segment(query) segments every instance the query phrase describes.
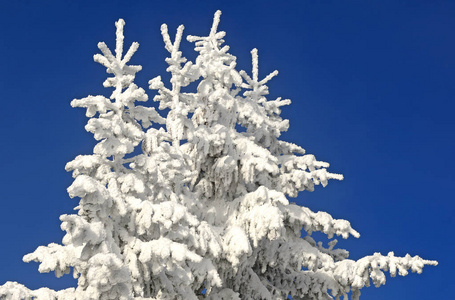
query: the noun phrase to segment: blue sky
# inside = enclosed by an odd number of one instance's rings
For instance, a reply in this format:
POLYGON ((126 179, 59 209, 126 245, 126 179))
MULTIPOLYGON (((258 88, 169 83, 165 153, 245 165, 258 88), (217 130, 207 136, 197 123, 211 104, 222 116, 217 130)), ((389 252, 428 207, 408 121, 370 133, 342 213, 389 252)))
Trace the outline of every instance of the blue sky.
MULTIPOLYGON (((126 42, 138 41, 141 45, 131 63, 143 65, 136 82, 146 89, 148 80, 165 72, 165 52, 159 30, 160 25, 166 21, 172 33, 179 24, 185 24, 187 34, 202 35, 208 34, 214 12, 222 9, 220 29, 227 32, 226 40, 241 69, 251 70, 250 49, 259 49, 259 71, 261 77, 278 68, 280 75, 270 82, 271 97, 289 97, 294 103, 282 112, 292 125, 283 138, 300 145, 319 159, 331 163, 330 171, 344 174, 345 181, 331 182, 327 188, 320 187, 313 193, 302 193, 295 201, 316 210, 325 210, 335 217, 346 219, 361 233, 360 239, 341 241, 339 245, 349 250, 353 259, 378 252, 394 251, 398 255, 412 254, 439 261, 439 266, 425 268, 423 274, 388 279, 387 285, 378 289, 372 287, 362 290, 362 299, 446 299, 455 286, 451 272, 454 267, 455 191, 454 176, 455 130, 454 105, 455 83, 455 1, 387 1, 170 1, 38 1, 0 1, 0 102, 0 127, 2 171, 0 175, 1 204, 0 215, 0 285, 9 280, 18 281, 34 289, 45 285, 58 289, 75 285, 70 275, 56 280, 53 274, 38 274, 36 263, 24 264, 21 257, 41 245, 61 241, 59 214, 71 213, 77 203, 66 195, 66 189, 72 182, 71 174, 64 172, 65 164, 79 154, 90 154, 95 140, 83 130, 86 120, 83 110, 70 108, 70 100, 91 94, 110 93, 101 86, 106 75, 103 67, 93 62, 99 40, 114 46, 115 20, 124 17, 126 42)), ((190 43, 182 46, 188 58, 194 58, 190 43)))

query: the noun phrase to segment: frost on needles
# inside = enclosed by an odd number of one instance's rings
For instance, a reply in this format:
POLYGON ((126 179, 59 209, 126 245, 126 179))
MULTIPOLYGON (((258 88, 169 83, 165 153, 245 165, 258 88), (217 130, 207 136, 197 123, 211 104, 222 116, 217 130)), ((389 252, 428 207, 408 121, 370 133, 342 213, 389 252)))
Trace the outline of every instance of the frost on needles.
POLYGON ((362 288, 373 283, 376 287, 386 283, 385 273, 407 275, 409 270, 420 273, 424 265, 437 265, 435 261, 424 260, 417 256, 395 257, 392 251, 386 256, 376 253, 356 261, 348 259, 348 251, 336 248, 335 234, 343 238, 360 237, 347 220, 334 220, 327 212, 316 212, 289 202, 288 198, 295 197, 303 190, 313 191, 315 185, 326 185, 329 179, 342 180, 342 175, 327 172, 329 164, 318 160, 299 146, 279 139, 281 132, 288 130, 289 122, 280 118, 281 106, 291 104, 287 99, 268 100, 267 82, 279 73, 274 71, 263 79, 258 78, 258 51, 252 50, 252 74, 236 70, 236 57, 228 53, 230 47, 223 45, 225 32, 218 30, 221 12, 217 10, 209 36, 187 36, 198 54, 195 62, 188 61, 179 50, 184 28, 179 26, 173 42, 164 23, 161 28, 165 48, 169 53, 167 70, 171 75, 170 84, 163 83, 160 76, 150 79, 150 88, 158 91, 153 100, 159 102, 159 109, 168 111, 166 119, 151 107, 138 105, 148 100, 147 94, 134 83, 135 75, 142 67, 127 64, 140 45, 133 43, 123 56, 123 19, 117 22, 115 55, 103 42, 98 44, 101 54, 94 55, 94 60, 104 66, 111 75, 103 85, 114 89, 109 98, 99 95, 73 100, 71 106, 86 108, 86 114, 90 119, 85 127, 98 142, 90 155, 80 155, 66 165, 66 171, 72 171, 74 181, 68 189, 69 197, 80 199, 76 214, 60 216, 61 228, 66 232, 61 245, 52 243, 24 256, 24 262, 37 261, 40 273, 54 271, 57 277, 71 272, 78 281, 77 287, 56 291, 46 288, 31 290, 16 282, 8 282, 0 287, 0 299, 224 299, 312 299, 339 299, 351 292, 352 299, 358 299, 362 288), (310 236, 315 230, 324 233, 332 240, 326 249, 310 236))

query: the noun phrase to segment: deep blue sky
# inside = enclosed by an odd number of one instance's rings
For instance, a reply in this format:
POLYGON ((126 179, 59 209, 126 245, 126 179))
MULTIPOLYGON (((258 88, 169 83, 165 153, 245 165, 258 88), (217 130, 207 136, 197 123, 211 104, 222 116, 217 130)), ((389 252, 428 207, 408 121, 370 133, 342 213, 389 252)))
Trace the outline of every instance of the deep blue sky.
MULTIPOLYGON (((389 279, 387 285, 378 289, 372 287, 362 290, 362 299, 447 299, 455 287, 451 271, 454 267, 455 193, 454 175, 455 131, 454 104, 455 84, 455 1, 423 1, 308 1, 167 1, 38 1, 0 1, 0 100, 2 104, 0 114, 1 161, 0 184, 1 196, 0 227, 2 240, 0 248, 0 285, 9 280, 18 281, 34 289, 45 285, 59 289, 76 284, 69 275, 55 281, 53 274, 38 274, 36 263, 24 264, 21 257, 41 245, 61 241, 59 214, 70 213, 78 203, 67 196, 66 189, 72 182, 71 174, 64 172, 65 164, 79 154, 89 154, 94 144, 92 136, 83 130, 86 120, 83 110, 70 108, 70 100, 92 94, 111 93, 101 86, 106 75, 103 67, 93 62, 99 40, 114 46, 115 21, 120 17, 126 20, 126 43, 137 41, 142 45, 132 62, 144 66, 136 82, 146 89, 148 80, 165 72, 165 52, 159 31, 160 25, 166 21, 172 34, 180 23, 185 25, 187 34, 201 35, 208 34, 214 12, 219 8, 223 12, 220 29, 227 32, 226 40, 242 69, 251 70, 250 49, 258 47, 261 78, 277 68, 281 74, 270 83, 271 95, 290 98, 294 103, 282 113, 292 124, 284 138, 302 146, 319 159, 331 163, 331 171, 344 174, 346 180, 318 188, 314 193, 302 193, 296 201, 316 210, 325 210, 337 218, 347 219, 362 234, 361 238, 339 242, 356 259, 379 251, 383 253, 394 250, 397 255, 412 254, 439 261, 439 266, 425 268, 423 274, 389 279)), ((188 42, 182 48, 187 57, 195 57, 188 42)))

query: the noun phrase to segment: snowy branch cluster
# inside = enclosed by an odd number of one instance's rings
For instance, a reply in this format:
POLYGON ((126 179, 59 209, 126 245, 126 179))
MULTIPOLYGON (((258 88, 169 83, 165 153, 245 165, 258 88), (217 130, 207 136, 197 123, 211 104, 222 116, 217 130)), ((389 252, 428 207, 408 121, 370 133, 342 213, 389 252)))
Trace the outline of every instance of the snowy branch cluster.
POLYGON ((37 261, 40 273, 54 271, 57 277, 71 272, 78 281, 77 288, 55 291, 45 288, 30 290, 18 283, 8 282, 0 287, 0 299, 226 299, 316 299, 338 299, 352 290, 352 299, 358 299, 360 289, 372 283, 377 286, 385 284, 385 271, 405 276, 409 270, 420 273, 425 263, 434 266, 436 262, 408 256, 400 258, 390 253, 385 257, 377 253, 357 261, 349 260, 347 250, 335 249, 336 240, 332 240, 327 249, 311 237, 312 232, 319 231, 329 236, 360 237, 347 221, 334 219, 326 212, 316 212, 289 202, 287 197, 296 197, 300 191, 312 191, 315 185, 326 185, 329 179, 342 180, 342 175, 327 172, 328 163, 319 161, 297 145, 280 140, 280 134, 288 129, 288 121, 280 118, 281 107, 291 103, 286 99, 267 100, 267 82, 279 73, 275 71, 260 81, 258 77, 258 54, 255 48, 252 52, 252 74, 236 70, 236 57, 228 53, 229 49, 224 43, 225 32, 218 30, 221 12, 217 11, 208 37, 188 36, 187 40, 194 43, 198 56, 194 62, 188 61, 179 49, 185 27, 178 27, 174 42, 169 35, 167 26, 162 24, 161 31, 169 56, 166 60, 171 77, 170 85, 163 83, 160 76, 150 79, 150 88, 158 91, 153 100, 159 102, 159 109, 168 111, 165 119, 155 109, 137 104, 148 100, 147 94, 134 83, 135 75, 142 67, 127 64, 140 45, 135 42, 123 56, 123 19, 117 22, 115 54, 103 43, 97 44, 102 54, 95 54, 94 60, 103 65, 111 75, 103 85, 114 89, 110 97, 92 96, 72 101, 71 106, 86 108, 86 115, 90 118, 85 128, 98 141, 91 155, 80 155, 66 165, 66 170, 72 172, 75 181, 68 189, 69 196, 80 198, 77 214, 60 216, 61 228, 66 232, 61 245, 53 243, 39 248, 24 257, 24 262, 37 261), (193 92, 182 92, 186 86, 193 87, 193 92))

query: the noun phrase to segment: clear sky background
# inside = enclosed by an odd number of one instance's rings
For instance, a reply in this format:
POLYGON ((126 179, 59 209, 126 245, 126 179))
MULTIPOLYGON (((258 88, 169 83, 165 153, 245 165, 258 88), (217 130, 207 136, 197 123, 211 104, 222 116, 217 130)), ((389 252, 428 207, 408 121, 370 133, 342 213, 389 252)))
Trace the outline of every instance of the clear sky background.
MULTIPOLYGON (((387 279, 387 285, 378 289, 371 287, 362 290, 362 299, 376 300, 429 299, 449 299, 453 293, 455 210, 454 200, 455 106, 455 1, 427 0, 323 1, 61 1, 0 1, 0 157, 1 161, 0 184, 0 285, 9 280, 20 282, 33 289, 44 286, 59 289, 76 285, 70 274, 56 280, 53 274, 38 274, 36 263, 22 263, 22 256, 33 251, 37 246, 62 241, 59 215, 72 212, 78 201, 67 196, 66 189, 72 182, 71 174, 64 172, 65 164, 79 154, 90 154, 95 141, 83 128, 87 120, 82 109, 72 109, 69 104, 72 99, 103 93, 108 96, 111 91, 101 87, 106 75, 104 67, 92 61, 100 40, 114 48, 115 20, 125 18, 126 44, 136 41, 142 44, 131 62, 144 66, 135 83, 147 89, 147 80, 165 73, 165 52, 159 27, 165 21, 173 34, 178 24, 184 24, 186 34, 205 35, 209 33, 214 11, 222 9, 220 29, 227 32, 226 40, 232 54, 238 56, 238 68, 251 71, 250 49, 258 47, 261 78, 278 68, 280 75, 270 82, 271 97, 283 96, 294 102, 282 112, 292 125, 283 138, 300 145, 319 159, 331 163, 330 171, 344 174, 345 180, 341 182, 332 181, 327 188, 318 187, 313 193, 303 192, 295 201, 313 209, 328 211, 333 217, 347 219, 361 234, 360 238, 341 241, 339 245, 349 250, 352 258, 357 259, 375 252, 418 255, 439 261, 439 267, 425 267, 423 274, 387 279)), ((182 49, 187 57, 195 58, 190 43, 185 42, 182 49)))

